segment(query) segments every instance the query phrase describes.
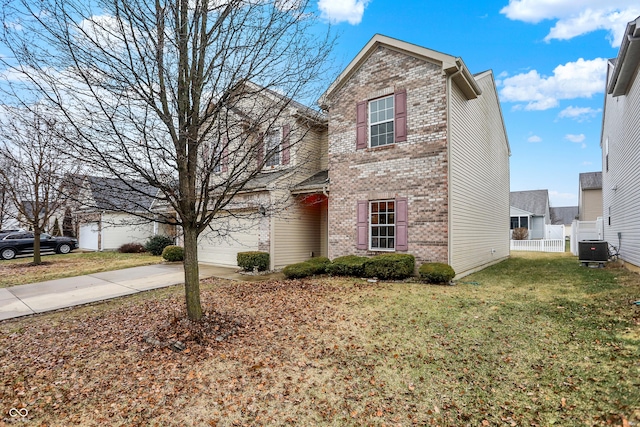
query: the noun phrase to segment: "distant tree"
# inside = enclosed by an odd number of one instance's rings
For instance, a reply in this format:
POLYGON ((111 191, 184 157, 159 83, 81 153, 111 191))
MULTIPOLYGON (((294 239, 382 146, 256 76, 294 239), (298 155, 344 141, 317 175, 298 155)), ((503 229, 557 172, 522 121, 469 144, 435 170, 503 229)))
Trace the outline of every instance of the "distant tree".
MULTIPOLYGON (((11 53, 0 58, 13 74, 21 76, 4 89, 6 97, 14 96, 25 105, 29 103, 28 94, 47 101, 74 130, 74 137, 67 140, 70 149, 78 158, 91 163, 91 169, 108 176, 148 183, 159 190, 159 201, 173 211, 171 215, 158 217, 149 212, 131 209, 131 213, 182 227, 184 243, 185 298, 189 320, 200 320, 203 313, 200 301, 197 243, 198 236, 207 229, 222 235, 228 234, 227 223, 218 219, 234 199, 280 151, 284 143, 267 151, 262 136, 276 129, 283 116, 291 117, 292 99, 309 99, 319 93, 316 85, 320 78, 327 76, 326 63, 334 39, 318 25, 315 4, 307 0, 103 0, 96 3, 88 0, 8 0, 3 2, 4 24, 0 41, 11 53), (225 180, 215 178, 224 162, 225 180), (257 101, 262 95, 273 100, 269 105, 257 101)), ((308 126, 304 125, 296 132, 292 129, 289 135, 300 135, 308 126)), ((298 142, 291 136, 286 142, 290 149, 298 142)))
MULTIPOLYGON (((72 160, 64 151, 57 136, 61 131, 56 128, 56 121, 43 109, 35 108, 30 111, 4 106, 0 118, 0 162, 4 165, 0 170, 0 179, 3 183, 8 202, 15 207, 17 216, 38 236, 45 231, 53 216, 61 209, 65 202, 64 195, 59 191, 66 173, 74 168, 72 160)), ((36 265, 41 263, 40 239, 35 238, 33 261, 36 265)))
POLYGON ((73 225, 73 220, 70 207, 66 207, 63 220, 62 229, 63 235, 66 237, 70 237, 75 238, 75 231, 73 225))

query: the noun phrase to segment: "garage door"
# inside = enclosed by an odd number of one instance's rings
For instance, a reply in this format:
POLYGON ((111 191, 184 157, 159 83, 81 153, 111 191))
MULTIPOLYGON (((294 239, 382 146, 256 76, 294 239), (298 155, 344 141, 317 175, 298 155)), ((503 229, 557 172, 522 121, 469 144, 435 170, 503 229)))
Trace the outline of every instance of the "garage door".
POLYGON ((98 243, 99 227, 97 222, 93 222, 89 223, 80 225, 79 234, 79 246, 81 249, 94 250, 99 250, 98 243))
POLYGON ((224 266, 237 267, 237 252, 257 251, 258 247, 259 235, 257 221, 249 219, 235 218, 228 221, 229 227, 223 227, 229 230, 228 235, 223 237, 217 236, 217 233, 204 231, 199 237, 198 252, 198 257, 200 262, 224 266))

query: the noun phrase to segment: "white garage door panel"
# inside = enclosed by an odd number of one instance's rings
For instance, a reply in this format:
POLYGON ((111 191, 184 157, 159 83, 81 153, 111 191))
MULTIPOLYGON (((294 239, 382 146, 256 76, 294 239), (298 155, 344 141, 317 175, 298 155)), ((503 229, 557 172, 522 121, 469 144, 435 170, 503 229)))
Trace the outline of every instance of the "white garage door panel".
POLYGON ((94 222, 81 225, 79 231, 79 247, 82 249, 94 250, 98 250, 98 235, 99 237, 98 222, 94 222))
POLYGON ((246 219, 233 219, 231 225, 231 231, 227 237, 212 237, 216 234, 204 232, 199 236, 198 251, 198 257, 200 262, 233 267, 237 267, 237 252, 258 251, 259 234, 257 225, 254 221, 246 219))

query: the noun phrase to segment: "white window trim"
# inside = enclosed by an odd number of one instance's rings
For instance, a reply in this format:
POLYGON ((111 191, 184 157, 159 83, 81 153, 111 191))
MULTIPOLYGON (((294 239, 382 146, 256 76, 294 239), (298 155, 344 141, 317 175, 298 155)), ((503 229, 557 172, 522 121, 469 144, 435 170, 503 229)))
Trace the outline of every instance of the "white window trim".
POLYGON ((395 135, 395 110, 396 112, 395 98, 394 94, 389 95, 374 99, 370 99, 367 103, 367 119, 368 125, 367 129, 368 147, 372 148, 382 147, 390 145, 395 144, 395 136, 394 137, 394 141, 388 144, 379 145, 372 147, 371 142, 372 133, 371 128, 374 125, 384 123, 393 122, 394 134, 395 135), (391 120, 380 121, 375 123, 371 123, 371 106, 372 102, 380 101, 380 100, 389 98, 392 100, 393 108, 393 115, 391 120))
MULTIPOLYGON (((396 252, 397 236, 396 231, 397 233, 397 204, 395 199, 380 199, 378 200, 373 200, 369 201, 368 208, 368 247, 370 251, 387 252, 396 252), (393 248, 376 248, 372 247, 372 242, 373 236, 372 229, 374 225, 372 223, 372 204, 381 202, 394 202, 394 221, 393 225, 394 235, 394 243, 393 248)), ((375 225, 380 227, 380 224, 375 225)))

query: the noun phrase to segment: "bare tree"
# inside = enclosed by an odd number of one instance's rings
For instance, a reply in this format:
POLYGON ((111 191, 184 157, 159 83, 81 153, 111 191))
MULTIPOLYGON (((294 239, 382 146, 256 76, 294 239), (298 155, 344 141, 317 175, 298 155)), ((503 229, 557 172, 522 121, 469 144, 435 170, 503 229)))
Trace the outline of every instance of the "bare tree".
POLYGON ((60 190, 66 173, 74 167, 70 160, 60 149, 59 133, 55 120, 36 109, 31 112, 12 108, 5 108, 0 123, 0 135, 2 139, 0 146, 0 162, 3 166, 0 170, 0 175, 6 200, 15 209, 14 216, 26 222, 35 234, 33 264, 41 264, 40 243, 40 234, 48 230, 49 223, 54 216, 60 214, 66 199, 60 190))
MULTIPOLYGON (((13 58, 3 60, 12 73, 21 77, 4 84, 5 90, 27 104, 29 95, 54 107, 81 138, 66 141, 77 157, 90 162, 92 169, 124 180, 131 179, 146 182, 159 190, 159 200, 171 213, 160 219, 168 223, 175 222, 183 229, 185 253, 185 297, 189 320, 199 320, 202 316, 198 272, 197 238, 206 228, 223 235, 225 225, 216 219, 280 151, 281 147, 266 149, 263 139, 294 108, 291 99, 315 99, 319 92, 314 84, 320 76, 326 76, 325 62, 333 43, 330 34, 319 26, 307 0, 44 0, 34 3, 29 0, 10 0, 4 8, 3 44, 12 50, 13 58)), ((300 128, 287 142, 287 150, 294 146, 302 133, 300 128)))

